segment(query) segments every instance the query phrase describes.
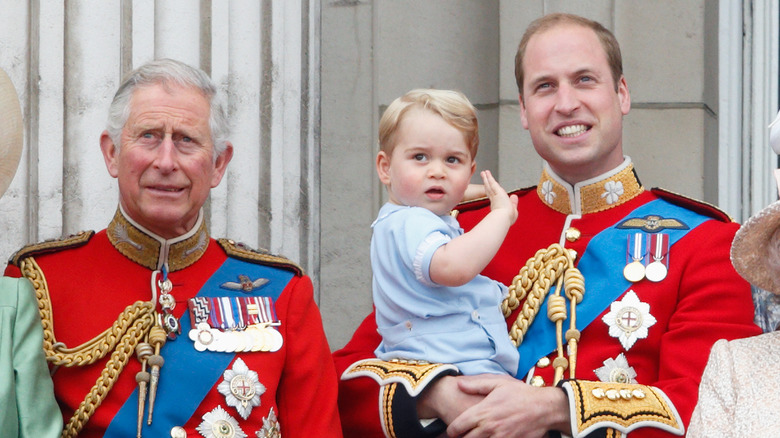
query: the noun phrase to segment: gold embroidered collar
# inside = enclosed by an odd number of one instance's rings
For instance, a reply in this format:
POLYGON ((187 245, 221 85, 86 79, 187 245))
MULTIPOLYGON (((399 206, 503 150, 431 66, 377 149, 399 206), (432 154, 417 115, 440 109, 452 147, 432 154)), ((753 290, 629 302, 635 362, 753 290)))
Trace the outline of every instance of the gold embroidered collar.
POLYGON ((567 215, 574 214, 579 215, 603 211, 620 205, 641 194, 644 190, 636 175, 630 158, 626 157, 621 165, 611 171, 594 178, 580 182, 572 186, 554 173, 546 162, 537 189, 539 198, 553 209, 567 215))
POLYGON ((195 225, 190 231, 181 236, 171 239, 165 239, 151 232, 127 217, 120 205, 107 229, 108 239, 119 252, 134 262, 153 270, 161 269, 167 262, 167 268, 169 272, 177 271, 193 264, 204 254, 208 246, 209 238, 201 210, 195 225))

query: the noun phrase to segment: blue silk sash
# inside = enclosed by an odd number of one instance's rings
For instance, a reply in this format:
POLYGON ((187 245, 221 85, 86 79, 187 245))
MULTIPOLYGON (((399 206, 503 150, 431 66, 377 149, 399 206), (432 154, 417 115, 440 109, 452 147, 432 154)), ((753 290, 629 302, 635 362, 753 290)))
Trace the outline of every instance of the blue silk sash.
MULTIPOLYGON (((688 229, 669 229, 659 230, 669 235, 669 249, 689 232, 710 218, 661 199, 657 199, 641 206, 613 225, 599 233, 591 239, 577 266, 585 278, 585 293, 582 303, 577 305, 577 328, 581 331, 595 319, 613 302, 627 291, 633 285, 623 277, 623 269, 626 264, 626 244, 628 236, 640 230, 634 229, 621 229, 616 227, 628 218, 643 218, 649 215, 656 215, 665 218, 674 218, 687 225, 688 229)), ((525 376, 541 357, 545 356, 556 349, 555 325, 546 317, 546 312, 540 311, 524 337, 524 341, 518 349, 520 353, 520 363, 516 377, 521 378, 525 376)), ((564 322, 564 332, 567 326, 564 322)))
MULTIPOLYGON (((223 378, 223 372, 232 363, 235 353, 211 352, 198 352, 188 337, 188 332, 191 328, 189 312, 187 310, 180 320, 182 332, 175 341, 169 341, 163 346, 161 354, 166 361, 162 368, 154 410, 152 425, 147 425, 144 417, 142 433, 145 437, 163 437, 170 436, 171 427, 185 425, 211 389, 223 378)), ((292 278, 294 274, 290 271, 228 258, 221 266, 205 283, 197 295, 207 297, 237 297, 250 295, 244 292, 220 288, 221 283, 238 281, 238 274, 248 275, 252 279, 265 278, 271 280, 253 295, 268 296, 276 300, 292 278)), ((120 438, 135 438, 137 428, 138 394, 137 387, 120 409, 106 431, 105 436, 120 438)), ((175 298, 176 290, 175 286, 171 293, 175 298)))

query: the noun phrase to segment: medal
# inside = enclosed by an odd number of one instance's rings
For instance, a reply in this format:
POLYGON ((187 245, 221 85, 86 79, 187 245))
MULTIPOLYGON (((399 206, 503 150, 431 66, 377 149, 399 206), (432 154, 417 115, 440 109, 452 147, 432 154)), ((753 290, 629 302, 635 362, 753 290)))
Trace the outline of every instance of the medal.
POLYGON ((645 277, 645 267, 643 261, 645 257, 644 244, 644 235, 641 233, 634 233, 633 235, 629 235, 627 239, 627 257, 630 257, 632 261, 627 263, 623 271, 624 278, 633 283, 640 281, 645 277))
POLYGON ((653 260, 646 268, 646 275, 647 279, 653 282, 660 282, 665 278, 668 272, 667 264, 668 260, 667 254, 668 252, 668 240, 669 236, 667 234, 659 233, 651 236, 651 240, 650 247, 653 260))
POLYGON ((235 353, 240 352, 276 352, 283 346, 283 337, 275 327, 281 324, 276 318, 273 300, 269 297, 196 297, 189 300, 188 305, 194 326, 187 335, 192 340, 197 351, 209 351, 235 353))

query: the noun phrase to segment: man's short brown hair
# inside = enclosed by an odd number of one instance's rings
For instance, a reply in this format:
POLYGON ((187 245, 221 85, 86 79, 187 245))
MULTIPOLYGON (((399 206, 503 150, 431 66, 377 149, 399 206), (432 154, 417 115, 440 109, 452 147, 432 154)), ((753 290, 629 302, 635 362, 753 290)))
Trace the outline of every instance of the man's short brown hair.
POLYGON ((572 24, 581 26, 593 30, 600 42, 605 52, 616 90, 623 74, 622 57, 619 45, 614 35, 600 23, 577 15, 562 13, 555 13, 546 15, 532 22, 526 30, 519 44, 515 59, 515 73, 517 85, 521 98, 523 94, 524 73, 522 64, 527 46, 531 37, 560 25, 572 24))

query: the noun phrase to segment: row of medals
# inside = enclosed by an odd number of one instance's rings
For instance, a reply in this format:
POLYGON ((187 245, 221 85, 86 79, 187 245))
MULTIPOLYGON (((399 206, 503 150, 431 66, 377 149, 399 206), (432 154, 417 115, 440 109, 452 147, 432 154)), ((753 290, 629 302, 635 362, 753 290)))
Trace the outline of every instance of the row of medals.
POLYGON ((189 338, 194 341, 196 350, 200 351, 227 352, 276 352, 282 347, 283 341, 282 335, 269 323, 253 324, 242 330, 223 330, 214 328, 205 322, 199 322, 189 333, 189 338))
POLYGON ((626 264, 623 270, 623 274, 625 279, 633 283, 640 281, 645 278, 653 282, 660 282, 667 276, 668 270, 666 262, 668 258, 668 235, 660 233, 655 236, 655 245, 650 245, 650 239, 647 237, 647 246, 653 246, 647 251, 642 247, 646 239, 642 233, 635 233, 627 237, 627 252, 632 261, 626 264), (645 258, 645 254, 654 260, 648 264, 643 263, 645 258))

